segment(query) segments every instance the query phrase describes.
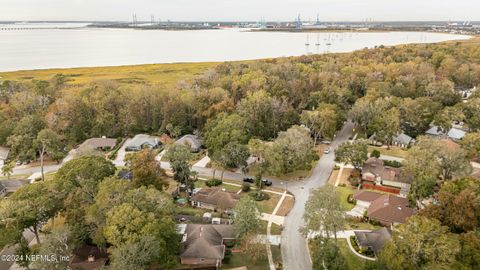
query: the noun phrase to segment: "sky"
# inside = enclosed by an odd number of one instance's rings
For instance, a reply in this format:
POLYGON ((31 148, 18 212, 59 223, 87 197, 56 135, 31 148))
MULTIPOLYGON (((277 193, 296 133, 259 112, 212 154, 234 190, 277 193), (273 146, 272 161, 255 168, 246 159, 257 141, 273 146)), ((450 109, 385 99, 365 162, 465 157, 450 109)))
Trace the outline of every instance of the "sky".
POLYGON ((152 14, 157 19, 177 21, 257 21, 263 17, 268 21, 292 21, 300 13, 303 21, 315 20, 318 13, 322 21, 363 21, 367 19, 377 21, 480 21, 480 0, 0 0, 0 21, 20 20, 24 21, 28 20, 111 21, 130 21, 134 12, 139 20, 149 20, 152 14))

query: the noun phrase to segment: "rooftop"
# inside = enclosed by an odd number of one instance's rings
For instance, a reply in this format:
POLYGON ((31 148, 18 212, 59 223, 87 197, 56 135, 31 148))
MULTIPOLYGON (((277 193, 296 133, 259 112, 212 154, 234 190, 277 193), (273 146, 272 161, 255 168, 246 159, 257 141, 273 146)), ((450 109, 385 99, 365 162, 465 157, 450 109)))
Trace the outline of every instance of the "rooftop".
POLYGON ((384 247, 386 243, 391 237, 391 232, 386 228, 384 227, 378 230, 369 232, 361 231, 354 231, 355 237, 356 235, 357 240, 361 246, 370 248, 376 255, 383 247, 384 247))
POLYGON ((372 202, 370 206, 367 211, 369 218, 389 223, 404 223, 407 218, 415 214, 416 211, 412 208, 409 207, 408 199, 396 196, 390 195, 383 195, 372 202))
POLYGON ((83 142, 79 147, 79 149, 91 149, 106 148, 108 147, 112 149, 113 148, 116 146, 117 141, 116 139, 108 138, 90 138, 83 142))
POLYGON ((234 230, 232 225, 220 225, 198 224, 188 224, 185 230, 184 243, 184 249, 180 256, 182 258, 192 258, 215 259, 222 260, 224 257, 225 247, 223 243, 224 239, 234 239, 234 230))
POLYGON ((208 189, 202 189, 192 196, 191 200, 197 202, 218 206, 221 206, 227 208, 233 208, 241 197, 237 194, 232 192, 225 191, 220 188, 210 188, 208 189))

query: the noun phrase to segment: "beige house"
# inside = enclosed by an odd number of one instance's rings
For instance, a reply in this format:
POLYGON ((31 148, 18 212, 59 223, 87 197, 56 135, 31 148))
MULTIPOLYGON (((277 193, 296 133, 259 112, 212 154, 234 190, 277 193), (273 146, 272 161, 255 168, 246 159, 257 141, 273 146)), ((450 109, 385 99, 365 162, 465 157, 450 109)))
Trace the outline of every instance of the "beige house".
POLYGON ((234 192, 230 192, 220 188, 211 188, 207 189, 201 189, 191 197, 190 201, 192 206, 207 209, 214 211, 222 210, 224 211, 228 211, 234 208, 240 198, 240 196, 234 192))

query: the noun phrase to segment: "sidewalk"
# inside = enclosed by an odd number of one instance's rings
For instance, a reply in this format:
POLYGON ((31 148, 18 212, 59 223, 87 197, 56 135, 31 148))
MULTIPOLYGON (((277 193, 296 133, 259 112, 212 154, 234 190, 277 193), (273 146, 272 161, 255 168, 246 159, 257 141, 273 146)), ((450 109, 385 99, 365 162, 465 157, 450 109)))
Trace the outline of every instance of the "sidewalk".
MULTIPOLYGON (((268 240, 271 236, 271 228, 273 222, 274 224, 273 220, 276 220, 278 216, 276 216, 276 214, 280 208, 287 195, 287 192, 285 191, 280 199, 271 215, 269 215, 270 219, 269 217, 267 228, 267 238, 268 240)), ((275 265, 273 261, 273 257, 270 244, 267 244, 266 247, 267 251, 267 255, 269 263, 270 270, 275 270, 275 265)), ((283 220, 282 223, 283 225, 283 220)))

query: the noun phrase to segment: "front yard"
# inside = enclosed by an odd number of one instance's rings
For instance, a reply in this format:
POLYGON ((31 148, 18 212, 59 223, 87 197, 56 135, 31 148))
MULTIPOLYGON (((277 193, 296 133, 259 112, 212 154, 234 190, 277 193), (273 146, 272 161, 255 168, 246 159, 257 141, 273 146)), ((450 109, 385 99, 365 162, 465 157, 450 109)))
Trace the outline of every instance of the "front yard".
POLYGON ((355 190, 351 188, 347 187, 338 186, 337 188, 336 186, 337 193, 339 194, 340 200, 340 204, 341 208, 345 211, 349 211, 354 208, 355 205, 351 203, 348 202, 348 196, 354 193, 355 190))
POLYGON ((402 148, 395 146, 391 146, 388 150, 386 146, 378 147, 373 146, 369 146, 367 150, 371 153, 374 149, 375 150, 379 151, 382 155, 385 155, 394 157, 401 158, 405 159, 407 155, 408 152, 407 149, 402 148))

